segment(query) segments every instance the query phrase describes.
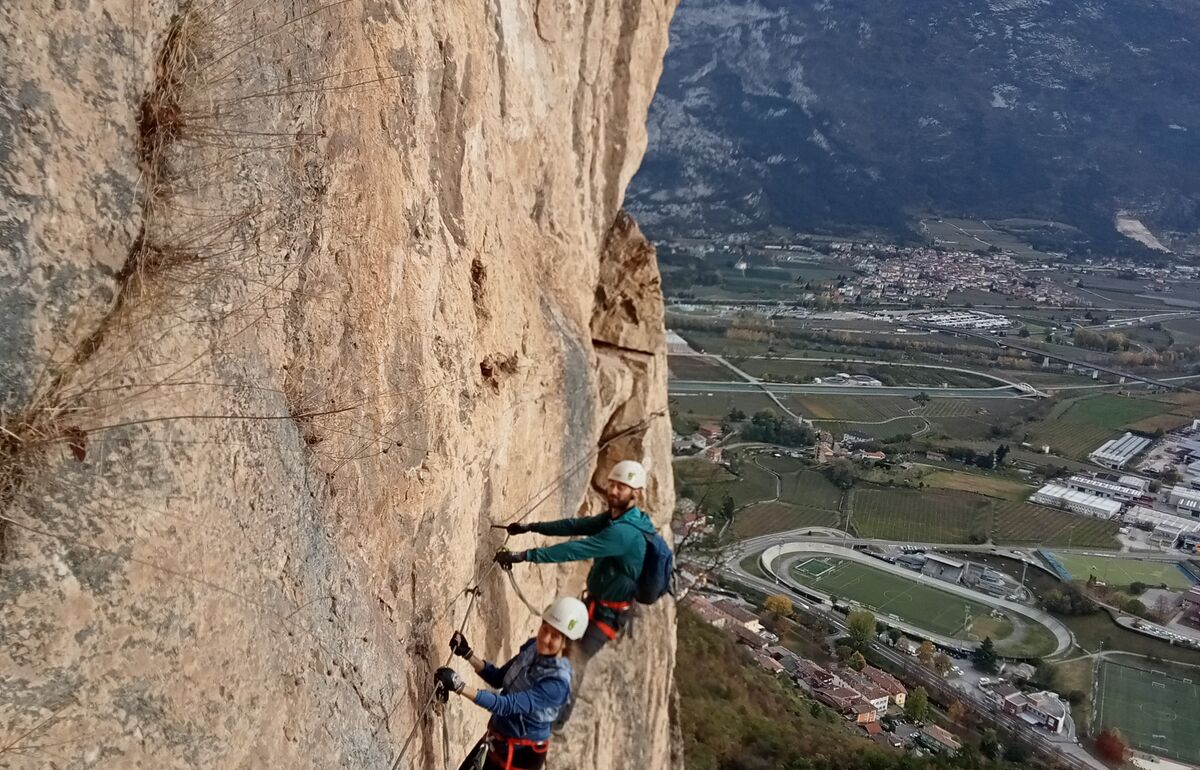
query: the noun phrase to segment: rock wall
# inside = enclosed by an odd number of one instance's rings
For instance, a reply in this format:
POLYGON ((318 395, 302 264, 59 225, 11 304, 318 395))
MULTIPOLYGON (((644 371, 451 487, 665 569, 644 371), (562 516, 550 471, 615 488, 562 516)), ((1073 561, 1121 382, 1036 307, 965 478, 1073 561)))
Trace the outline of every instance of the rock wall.
MULTIPOLYGON (((600 501, 592 486, 616 457, 639 456, 650 468, 649 511, 665 526, 672 504, 661 299, 653 251, 618 207, 645 146, 644 117, 659 74, 673 0, 486 0, 475 4, 402 0, 193 0, 15 0, 0 10, 0 457, 0 766, 20 768, 390 768, 411 733, 403 768, 453 767, 484 727, 484 712, 458 701, 420 717, 451 631, 463 624, 476 647, 501 659, 537 626, 489 558, 505 539, 492 523, 592 512, 600 501)), ((661 768, 673 763, 668 716, 674 655, 674 607, 663 601, 638 617, 631 634, 589 664, 579 707, 550 761, 553 768, 661 768)), ((518 568, 514 576, 535 605, 582 589, 583 568, 518 568)))

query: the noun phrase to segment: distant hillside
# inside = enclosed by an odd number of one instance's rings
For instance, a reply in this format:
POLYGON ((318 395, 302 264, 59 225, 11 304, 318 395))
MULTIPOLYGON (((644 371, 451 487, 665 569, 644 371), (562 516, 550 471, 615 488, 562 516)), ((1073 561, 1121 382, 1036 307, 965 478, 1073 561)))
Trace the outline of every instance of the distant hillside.
POLYGON ((679 718, 687 770, 766 770, 811 768, 825 770, 1011 770, 1038 766, 1027 760, 1023 765, 986 759, 971 745, 958 756, 917 758, 880 746, 853 731, 834 713, 800 696, 797 688, 759 669, 729 637, 704 623, 688 610, 681 610, 678 617, 677 685, 680 695, 679 718), (685 674, 698 671, 706 672, 703 677, 685 674))
POLYGON ((682 0, 673 24, 665 71, 651 111, 649 153, 631 188, 632 209, 651 235, 761 231, 769 228, 909 231, 920 213, 1057 220, 1081 228, 1092 247, 1144 249, 1116 231, 1117 211, 1129 211, 1162 238, 1164 232, 1200 230, 1200 3, 1181 0, 930 0, 911 4, 871 0, 682 0))

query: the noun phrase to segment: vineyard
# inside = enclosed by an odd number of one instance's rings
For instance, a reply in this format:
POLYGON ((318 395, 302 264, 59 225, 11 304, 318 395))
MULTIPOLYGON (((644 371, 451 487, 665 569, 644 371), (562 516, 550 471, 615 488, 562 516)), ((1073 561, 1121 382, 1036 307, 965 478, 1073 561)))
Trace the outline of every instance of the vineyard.
POLYGON ((1028 440, 1036 445, 1049 445, 1054 453, 1069 457, 1081 458, 1131 424, 1172 411, 1173 405, 1147 399, 1139 399, 1107 394, 1060 401, 1044 419, 1035 424, 1028 433, 1028 440))
POLYGON ((697 381, 736 381, 740 379, 727 367, 709 359, 687 356, 673 355, 668 357, 669 376, 673 379, 697 381))
POLYGON ((923 542, 963 543, 989 538, 998 543, 1021 544, 1028 543, 1105 548, 1114 548, 1118 522, 1079 516, 1014 500, 999 500, 968 492, 952 490, 932 490, 916 491, 864 488, 853 492, 851 526, 860 536, 896 540, 923 542))
POLYGON ((769 502, 752 505, 736 513, 732 527, 733 533, 739 538, 750 538, 762 535, 815 526, 833 527, 837 526, 840 513, 834 510, 795 505, 779 502, 769 502))

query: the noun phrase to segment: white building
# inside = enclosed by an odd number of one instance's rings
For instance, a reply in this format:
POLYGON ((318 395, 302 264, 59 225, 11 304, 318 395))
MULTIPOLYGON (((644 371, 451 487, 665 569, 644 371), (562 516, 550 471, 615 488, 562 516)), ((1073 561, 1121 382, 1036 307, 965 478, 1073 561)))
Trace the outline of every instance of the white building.
POLYGON ((1118 515, 1123 507, 1122 501, 1105 498, 1088 492, 1079 491, 1057 483, 1048 483, 1030 497, 1031 502, 1097 518, 1110 519, 1118 515))
MULTIPOLYGON (((1082 474, 1077 474, 1067 479, 1066 486, 1073 490, 1089 493, 1101 497, 1129 502, 1143 495, 1144 490, 1140 486, 1129 486, 1121 482, 1117 482, 1082 474)), ((1136 480, 1136 477, 1122 477, 1136 480)))
POLYGON ((667 350, 668 354, 691 354, 695 352, 683 337, 671 330, 667 330, 666 337, 667 350))
POLYGON ((1190 519, 1200 520, 1200 491, 1181 486, 1174 486, 1168 492, 1168 504, 1175 508, 1178 515, 1190 519))
POLYGON ((1142 437, 1126 432, 1122 437, 1108 441, 1088 455, 1090 459, 1100 465, 1119 470, 1134 457, 1142 451, 1151 443, 1150 439, 1142 437))
POLYGON ((1200 531, 1200 517, 1194 517, 1190 514, 1184 514, 1159 510, 1142 506, 1134 506, 1125 513, 1124 518, 1125 522, 1132 524, 1142 524, 1154 527, 1164 526, 1177 527, 1184 531, 1200 531))

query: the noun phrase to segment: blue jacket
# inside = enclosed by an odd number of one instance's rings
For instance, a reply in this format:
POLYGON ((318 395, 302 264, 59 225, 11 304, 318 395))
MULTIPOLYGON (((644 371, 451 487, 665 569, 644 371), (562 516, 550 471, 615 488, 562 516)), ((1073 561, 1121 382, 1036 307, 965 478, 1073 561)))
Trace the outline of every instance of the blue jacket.
POLYGON ((549 739, 553 724, 570 697, 572 674, 571 662, 564 656, 545 656, 536 654, 536 639, 532 638, 524 643, 516 655, 500 668, 486 662, 480 675, 490 686, 500 689, 501 693, 479 690, 473 702, 493 713, 489 728, 505 736, 540 741, 549 739))

